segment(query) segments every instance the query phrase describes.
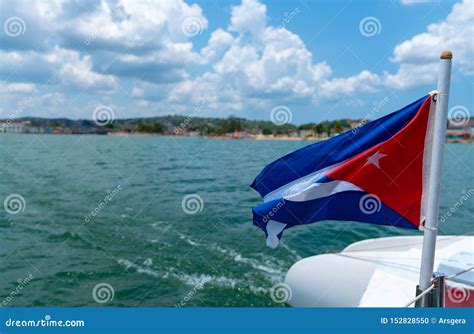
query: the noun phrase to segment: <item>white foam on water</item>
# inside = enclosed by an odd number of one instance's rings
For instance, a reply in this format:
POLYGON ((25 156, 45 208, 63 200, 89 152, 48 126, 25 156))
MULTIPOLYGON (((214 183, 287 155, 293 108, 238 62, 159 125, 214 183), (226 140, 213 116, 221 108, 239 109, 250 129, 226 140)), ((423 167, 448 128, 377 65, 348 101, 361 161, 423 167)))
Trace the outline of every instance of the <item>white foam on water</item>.
POLYGON ((201 246, 203 245, 199 243, 191 239, 191 238, 184 234, 177 231, 176 231, 180 238, 188 243, 193 246, 201 246))
POLYGON ((144 260, 143 265, 148 266, 148 267, 152 265, 153 263, 152 259, 150 258, 148 258, 144 260))
POLYGON ((154 229, 160 229, 160 231, 162 227, 169 228, 169 226, 168 222, 164 221, 156 221, 158 222, 154 222, 150 224, 154 229))
POLYGON ((258 287, 251 285, 250 284, 249 289, 250 289, 252 293, 257 294, 265 294, 269 292, 270 292, 271 288, 258 287))
MULTIPOLYGON (((205 245, 195 241, 185 234, 181 233, 177 231, 177 233, 181 239, 189 243, 190 245, 200 247, 205 247, 213 251, 216 251, 229 257, 234 261, 240 263, 247 265, 261 273, 263 273, 271 282, 276 283, 282 282, 284 278, 286 271, 284 263, 278 263, 279 261, 275 259, 266 258, 262 260, 257 259, 253 258, 249 258, 244 256, 240 253, 234 250, 230 249, 226 249, 220 246, 215 244, 205 245)), ((258 288, 259 292, 262 289, 258 288)))
POLYGON ((148 240, 146 241, 152 244, 158 244, 163 246, 172 247, 168 242, 163 241, 159 239, 150 239, 152 240, 148 240))
POLYGON ((214 244, 207 246, 203 244, 197 242, 193 240, 185 234, 181 233, 177 231, 177 233, 181 239, 187 242, 193 246, 202 246, 221 253, 231 258, 236 262, 241 263, 248 265, 254 269, 263 272, 269 276, 272 281, 281 282, 285 275, 285 271, 283 270, 281 265, 277 265, 269 259, 261 260, 245 257, 241 254, 235 250, 222 248, 221 246, 214 244))
POLYGON ((197 274, 177 273, 173 272, 174 268, 170 268, 170 272, 162 273, 154 270, 148 267, 143 267, 132 262, 126 259, 119 259, 118 263, 127 269, 133 269, 138 273, 143 274, 162 279, 174 278, 191 287, 211 285, 226 288, 248 288, 252 293, 259 294, 266 293, 270 290, 267 288, 261 287, 248 284, 248 280, 227 277, 225 276, 217 276, 206 274, 197 274))
MULTIPOLYGON (((255 258, 246 257, 235 250, 226 248, 214 243, 208 244, 201 243, 194 240, 186 234, 176 231, 179 238, 194 247, 203 247, 213 252, 222 254, 229 258, 234 262, 246 265, 251 268, 244 274, 244 278, 239 278, 227 277, 222 275, 198 274, 194 274, 180 273, 172 268, 167 269, 165 274, 152 269, 153 262, 151 258, 144 261, 142 266, 136 264, 128 260, 120 259, 119 263, 128 269, 131 268, 135 270, 139 273, 148 275, 158 278, 174 278, 189 286, 194 287, 198 285, 212 285, 227 288, 249 289, 253 294, 265 294, 269 292, 272 285, 283 281, 286 272, 285 263, 276 259, 267 256, 263 256, 259 259, 255 258), (256 286, 251 282, 260 282, 264 284, 268 281, 268 287, 256 286), (264 275, 263 280, 262 278, 259 274, 264 275)), ((163 221, 159 221, 152 224, 153 228, 163 228, 163 225, 169 227, 168 223, 163 221)), ((157 239, 148 240, 153 243, 162 243, 157 239)), ((296 256, 289 248, 286 250, 296 256)))
POLYGON ((268 275, 272 281, 276 281, 281 282, 284 276, 285 276, 285 272, 280 268, 276 268, 274 264, 267 260, 262 263, 262 262, 256 259, 248 258, 243 256, 239 253, 234 250, 230 249, 225 249, 217 245, 212 247, 214 249, 220 252, 233 258, 234 261, 248 265, 255 269, 259 271, 262 271, 268 275))
POLYGON ((204 287, 207 284, 234 288, 238 285, 242 285, 242 281, 238 279, 221 276, 216 276, 205 274, 186 274, 182 273, 182 274, 173 275, 184 283, 191 286, 195 286, 201 283, 204 287))
POLYGON ((212 276, 203 274, 199 275, 178 274, 177 275, 173 275, 179 280, 187 285, 194 286, 200 284, 204 285, 212 279, 212 276))
POLYGON ((263 260, 263 261, 256 259, 245 257, 241 254, 235 250, 222 248, 220 245, 212 244, 207 246, 196 241, 192 239, 187 235, 178 231, 176 231, 180 238, 188 243, 193 246, 202 246, 221 253, 232 258, 236 262, 242 263, 250 266, 254 269, 264 272, 280 279, 284 277, 285 273, 282 269, 282 265, 277 265, 273 262, 268 259, 263 260))
POLYGON ((269 292, 271 287, 268 288, 251 285, 249 285, 247 280, 225 277, 227 276, 216 276, 204 274, 199 275, 195 274, 182 274, 176 275, 182 282, 190 286, 197 286, 198 284, 203 286, 210 285, 233 289, 238 288, 248 288, 252 293, 257 294, 265 294, 269 292))
POLYGON ((153 277, 160 278, 166 278, 170 275, 167 273, 160 273, 150 268, 146 267, 142 267, 128 260, 124 259, 119 259, 118 262, 119 264, 124 266, 127 270, 130 269, 134 269, 138 273, 149 275, 153 277))

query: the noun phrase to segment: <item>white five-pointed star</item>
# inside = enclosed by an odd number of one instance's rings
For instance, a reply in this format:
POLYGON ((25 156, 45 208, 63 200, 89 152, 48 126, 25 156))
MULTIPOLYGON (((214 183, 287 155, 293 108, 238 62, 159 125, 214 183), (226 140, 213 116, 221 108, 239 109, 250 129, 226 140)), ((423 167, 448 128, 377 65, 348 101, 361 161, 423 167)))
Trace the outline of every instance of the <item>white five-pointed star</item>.
POLYGON ((386 154, 382 154, 378 152, 377 152, 371 156, 367 158, 367 161, 364 166, 371 164, 375 166, 380 169, 380 159, 386 156, 386 154))

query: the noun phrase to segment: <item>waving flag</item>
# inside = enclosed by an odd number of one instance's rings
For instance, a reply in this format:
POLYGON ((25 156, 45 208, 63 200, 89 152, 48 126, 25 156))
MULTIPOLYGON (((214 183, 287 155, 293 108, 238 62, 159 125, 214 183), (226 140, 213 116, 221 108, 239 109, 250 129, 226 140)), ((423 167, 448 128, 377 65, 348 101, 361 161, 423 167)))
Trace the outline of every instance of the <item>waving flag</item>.
POLYGON ((268 247, 276 247, 284 230, 297 225, 302 225, 324 220, 336 220, 353 221, 415 229, 421 226, 425 210, 423 204, 426 200, 428 170, 429 166, 432 116, 435 109, 434 92, 400 110, 360 127, 323 141, 305 147, 287 155, 267 165, 250 186, 258 191, 264 200, 263 204, 253 209, 253 222, 265 232, 268 247))

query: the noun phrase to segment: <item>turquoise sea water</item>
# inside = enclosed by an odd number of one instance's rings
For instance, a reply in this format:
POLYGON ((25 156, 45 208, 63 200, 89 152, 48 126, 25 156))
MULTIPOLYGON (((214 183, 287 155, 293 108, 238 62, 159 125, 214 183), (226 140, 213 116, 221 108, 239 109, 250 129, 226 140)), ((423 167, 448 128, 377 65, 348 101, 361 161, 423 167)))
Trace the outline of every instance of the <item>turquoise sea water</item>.
MULTIPOLYGON (((261 202, 260 196, 248 186, 264 165, 281 156, 310 143, 297 141, 212 140, 199 138, 26 135, 1 135, 0 140, 0 195, 3 203, 10 194, 21 195, 20 207, 0 208, 0 301, 5 306, 193 306, 282 306, 272 301, 268 292, 272 286, 282 281, 287 270, 298 259, 316 254, 337 251, 358 240, 383 236, 415 235, 420 232, 348 222, 321 222, 287 231, 282 245, 276 251, 266 247, 263 233, 251 224, 251 208, 261 202), (114 292, 97 301, 92 292, 102 283, 108 284, 114 292), (196 200, 183 210, 183 197, 193 195, 196 200)), ((441 214, 456 206, 454 214, 440 224, 441 234, 472 234, 474 230, 474 195, 457 206, 463 194, 474 186, 474 145, 448 144, 446 148, 442 192, 441 214)))

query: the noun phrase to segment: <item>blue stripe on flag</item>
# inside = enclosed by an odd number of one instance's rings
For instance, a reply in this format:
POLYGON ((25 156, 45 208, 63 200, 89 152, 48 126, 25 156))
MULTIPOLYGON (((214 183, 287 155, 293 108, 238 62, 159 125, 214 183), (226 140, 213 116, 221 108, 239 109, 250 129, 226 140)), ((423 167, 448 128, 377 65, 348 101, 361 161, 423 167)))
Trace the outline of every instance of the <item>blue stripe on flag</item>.
POLYGON ((255 179, 251 185, 263 197, 274 190, 283 186, 304 176, 348 159, 388 139, 403 128, 416 114, 427 96, 424 97, 398 111, 381 118, 373 121, 359 128, 355 131, 351 130, 327 140, 310 145, 289 154, 267 165, 255 179))
POLYGON ((359 191, 346 191, 331 195, 327 197, 301 202, 294 202, 282 199, 279 199, 267 202, 253 209, 253 223, 264 231, 268 237, 266 227, 270 220, 287 224, 286 229, 294 226, 308 224, 318 221, 325 220, 335 220, 364 222, 379 225, 388 225, 413 229, 418 229, 406 219, 377 199, 365 192, 359 191), (366 201, 372 197, 372 203, 366 201))

